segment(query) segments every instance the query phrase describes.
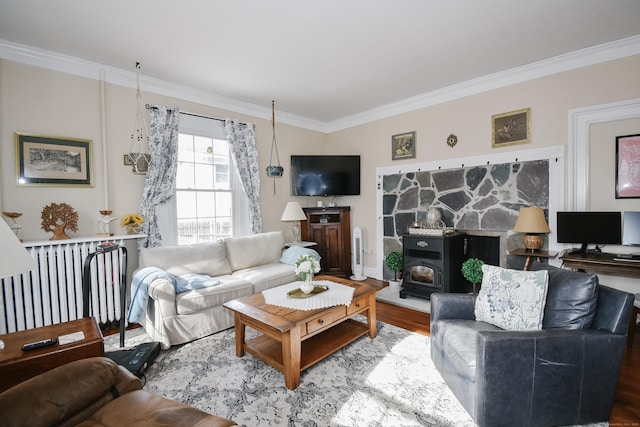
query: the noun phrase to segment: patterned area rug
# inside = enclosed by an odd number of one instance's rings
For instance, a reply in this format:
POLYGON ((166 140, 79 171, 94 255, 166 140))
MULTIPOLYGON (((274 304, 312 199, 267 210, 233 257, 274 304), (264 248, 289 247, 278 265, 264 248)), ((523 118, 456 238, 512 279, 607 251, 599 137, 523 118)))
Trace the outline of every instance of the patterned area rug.
MULTIPOLYGON (((242 426, 382 426, 476 426, 448 388, 430 360, 429 338, 378 321, 378 336, 373 340, 365 336, 303 372, 300 386, 292 391, 285 388, 283 374, 247 354, 242 359, 235 356, 234 330, 230 329, 193 342, 163 351, 147 371, 145 389, 193 406, 210 413, 232 419, 242 426)), ((150 340, 141 328, 126 333, 126 346, 150 340)), ((118 335, 106 337, 105 348, 118 347, 118 335)), ((247 329, 248 338, 252 336, 252 329, 247 329)))

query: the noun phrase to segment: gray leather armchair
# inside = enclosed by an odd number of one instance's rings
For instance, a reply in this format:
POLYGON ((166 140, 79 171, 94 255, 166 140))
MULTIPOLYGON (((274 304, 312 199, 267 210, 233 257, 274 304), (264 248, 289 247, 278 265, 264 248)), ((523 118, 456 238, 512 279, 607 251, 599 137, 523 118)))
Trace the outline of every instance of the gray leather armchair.
POLYGON ((431 299, 431 356, 435 365, 457 398, 479 426, 556 426, 582 424, 608 421, 613 403, 633 304, 633 295, 598 284, 597 276, 565 270, 534 263, 532 269, 549 269, 549 285, 542 330, 530 331, 507 331, 491 324, 475 320, 474 310, 476 294, 432 294, 431 299))

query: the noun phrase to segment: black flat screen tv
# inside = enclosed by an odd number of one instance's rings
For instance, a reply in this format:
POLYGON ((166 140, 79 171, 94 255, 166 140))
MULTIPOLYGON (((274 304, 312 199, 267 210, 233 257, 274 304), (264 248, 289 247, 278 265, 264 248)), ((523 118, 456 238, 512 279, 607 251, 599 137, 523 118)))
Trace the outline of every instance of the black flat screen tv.
POLYGON ((360 194, 360 155, 291 155, 291 195, 296 196, 351 196, 360 194))
POLYGON ((621 212, 602 212, 585 211, 581 212, 557 212, 557 239, 558 243, 565 243, 580 244, 582 247, 574 252, 587 252, 587 248, 589 244, 601 245, 608 244, 620 245, 622 241, 622 231, 621 212))

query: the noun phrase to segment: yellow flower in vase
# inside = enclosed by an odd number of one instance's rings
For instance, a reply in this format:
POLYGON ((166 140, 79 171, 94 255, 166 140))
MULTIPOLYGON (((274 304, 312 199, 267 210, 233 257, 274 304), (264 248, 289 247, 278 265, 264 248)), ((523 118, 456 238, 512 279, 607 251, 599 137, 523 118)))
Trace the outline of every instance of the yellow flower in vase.
POLYGON ((124 216, 121 220, 120 225, 125 227, 127 230, 127 234, 138 234, 141 225, 144 221, 144 219, 140 214, 135 213, 133 214, 128 214, 124 216))

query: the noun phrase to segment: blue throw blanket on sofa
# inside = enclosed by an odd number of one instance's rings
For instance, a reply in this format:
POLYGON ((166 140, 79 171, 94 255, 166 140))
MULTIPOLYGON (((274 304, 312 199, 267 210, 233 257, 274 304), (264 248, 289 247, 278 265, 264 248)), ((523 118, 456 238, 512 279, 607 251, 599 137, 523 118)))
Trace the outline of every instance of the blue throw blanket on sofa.
POLYGON ((166 279, 173 283, 176 294, 196 289, 200 289, 221 284, 218 280, 211 278, 210 276, 197 274, 188 274, 181 276, 177 276, 157 267, 146 267, 137 271, 133 277, 131 287, 131 302, 129 310, 128 319, 128 323, 139 323, 144 317, 148 299, 148 287, 154 280, 162 278, 166 279))

